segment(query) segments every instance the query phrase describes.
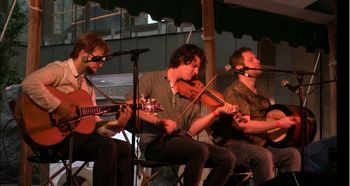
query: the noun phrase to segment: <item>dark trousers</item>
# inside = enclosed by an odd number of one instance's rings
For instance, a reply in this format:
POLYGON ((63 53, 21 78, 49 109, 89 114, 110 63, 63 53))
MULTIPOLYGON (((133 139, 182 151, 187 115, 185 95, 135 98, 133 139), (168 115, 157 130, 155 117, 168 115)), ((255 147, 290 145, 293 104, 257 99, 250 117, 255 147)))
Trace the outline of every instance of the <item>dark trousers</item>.
POLYGON ((260 146, 243 142, 237 142, 237 143, 227 146, 235 155, 237 159, 237 165, 249 168, 253 173, 253 177, 255 185, 259 185, 274 177, 274 167, 278 167, 278 173, 282 174, 291 171, 300 171, 301 157, 299 151, 295 148, 291 147, 283 148, 275 148, 269 147, 267 148, 260 146))
MULTIPOLYGON (((124 141, 118 140, 111 138, 101 136, 96 134, 92 134, 88 135, 84 134, 74 133, 73 156, 73 160, 86 161, 94 161, 93 172, 93 186, 103 186, 107 185, 120 186, 131 186, 131 148, 130 144, 124 141)), ((53 145, 53 149, 61 154, 66 158, 69 159, 69 149, 70 135, 60 143, 54 146, 53 145)))
POLYGON ((213 185, 218 186, 223 185, 231 174, 234 166, 235 161, 235 157, 231 152, 224 148, 214 145, 192 139, 189 135, 172 135, 161 141, 155 141, 146 147, 145 154, 146 159, 169 162, 173 164, 185 165, 184 174, 184 186, 195 186, 199 185, 202 176, 203 168, 208 167, 213 168, 210 174, 210 180, 205 180, 209 185, 213 185))

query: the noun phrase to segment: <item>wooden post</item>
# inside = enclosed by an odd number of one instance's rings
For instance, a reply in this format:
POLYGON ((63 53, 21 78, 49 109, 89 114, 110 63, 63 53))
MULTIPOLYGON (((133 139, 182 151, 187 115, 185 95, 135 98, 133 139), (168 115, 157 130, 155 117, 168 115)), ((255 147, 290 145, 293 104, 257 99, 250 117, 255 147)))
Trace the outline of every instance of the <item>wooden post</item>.
MULTIPOLYGON (((41 20, 42 0, 29 0, 29 20, 28 31, 27 50, 26 71, 26 75, 28 75, 34 71, 38 69, 40 51, 41 37, 41 20)), ((32 184, 33 169, 31 164, 25 159, 32 154, 31 148, 23 141, 21 143, 21 162, 19 176, 19 185, 24 186, 31 186, 32 184)))
MULTIPOLYGON (((213 0, 202 0, 202 23, 203 27, 202 38, 204 42, 204 51, 206 55, 207 59, 205 74, 206 79, 206 83, 208 83, 216 74, 216 65, 215 44, 215 32, 214 15, 213 0)), ((212 88, 215 88, 215 83, 213 83, 212 88)))
MULTIPOLYGON (((206 62, 205 75, 205 79, 206 85, 216 74, 216 65, 215 46, 215 42, 214 15, 213 0, 202 0, 202 23, 203 27, 202 34, 202 39, 204 43, 204 53, 205 51, 207 61, 206 62)), ((199 135, 199 140, 202 141, 210 142, 211 141, 209 136, 207 132, 202 131, 199 135)), ((216 87, 216 79, 209 88, 211 88, 215 89, 216 87)), ((204 112, 207 112, 207 108, 204 107, 204 112)))
MULTIPOLYGON (((328 63, 329 67, 329 75, 331 80, 334 80, 337 76, 337 24, 336 17, 332 22, 328 24, 328 31, 329 53, 329 59, 328 63)), ((330 109, 330 122, 325 131, 327 131, 327 135, 325 136, 335 136, 337 133, 337 83, 330 83, 330 109)), ((334 11, 334 15, 337 15, 337 5, 336 0, 333 0, 331 5, 333 6, 331 7, 334 11)))
MULTIPOLYGON (((337 28, 336 30, 337 27, 335 22, 334 22, 328 25, 328 31, 329 51, 329 59, 328 63, 329 67, 329 73, 330 77, 328 77, 332 80, 336 79, 337 75, 337 60, 336 56, 337 52, 336 46, 336 42, 337 34, 336 36, 337 28)), ((336 135, 337 131, 337 83, 330 83, 330 122, 325 131, 329 131, 327 132, 327 136, 332 136, 336 135)))

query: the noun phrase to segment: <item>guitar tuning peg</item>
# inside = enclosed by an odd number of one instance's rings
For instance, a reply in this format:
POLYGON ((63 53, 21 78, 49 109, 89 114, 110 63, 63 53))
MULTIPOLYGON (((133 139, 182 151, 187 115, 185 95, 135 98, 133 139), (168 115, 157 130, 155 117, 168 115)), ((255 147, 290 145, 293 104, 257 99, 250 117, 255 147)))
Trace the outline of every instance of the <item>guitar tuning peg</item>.
POLYGON ((146 100, 143 93, 142 95, 141 93, 139 100, 142 102, 146 102, 146 100))
POLYGON ((157 103, 156 102, 156 99, 154 98, 153 98, 149 101, 153 104, 157 103))

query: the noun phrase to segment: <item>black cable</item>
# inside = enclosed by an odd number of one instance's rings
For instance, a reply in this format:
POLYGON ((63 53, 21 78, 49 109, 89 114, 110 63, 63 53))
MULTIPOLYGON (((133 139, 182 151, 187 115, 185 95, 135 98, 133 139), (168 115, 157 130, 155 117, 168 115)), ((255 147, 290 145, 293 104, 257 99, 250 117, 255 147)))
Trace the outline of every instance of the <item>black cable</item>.
POLYGON ((2 130, 3 131, 1 135, 1 145, 3 150, 1 151, 4 155, 7 161, 6 160, 7 164, 9 164, 10 160, 9 160, 7 152, 5 142, 4 144, 5 140, 6 128, 7 128, 10 123, 10 122, 15 121, 17 121, 13 118, 9 120, 8 120, 4 126, 2 130))

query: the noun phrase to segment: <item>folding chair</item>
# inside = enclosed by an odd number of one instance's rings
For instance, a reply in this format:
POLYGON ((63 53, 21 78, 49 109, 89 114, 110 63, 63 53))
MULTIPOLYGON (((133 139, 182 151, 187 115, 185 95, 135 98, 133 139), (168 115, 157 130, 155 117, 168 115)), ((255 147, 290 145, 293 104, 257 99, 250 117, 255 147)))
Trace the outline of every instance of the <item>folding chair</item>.
MULTIPOLYGON (((67 179, 68 175, 72 175, 72 179, 71 180, 73 185, 81 185, 76 178, 80 172, 88 163, 89 162, 85 162, 73 173, 71 169, 71 165, 75 162, 70 162, 70 161, 64 158, 57 153, 50 151, 45 152, 42 150, 37 149, 30 144, 28 144, 26 140, 24 138, 22 132, 20 132, 21 135, 23 139, 33 151, 33 155, 27 157, 27 161, 28 161, 35 164, 39 169, 41 173, 47 178, 46 182, 41 185, 45 185, 49 184, 53 186, 54 186, 53 179, 59 175, 60 175, 64 170, 67 175, 66 177, 67 179), (53 163, 61 163, 64 165, 61 168, 52 174, 49 174, 47 170, 44 165, 47 164, 51 164, 53 163)), ((21 119, 20 119, 16 110, 16 104, 17 104, 15 100, 13 100, 8 103, 9 107, 13 117, 15 120, 19 129, 21 126, 21 119)))
POLYGON ((251 170, 243 166, 237 166, 234 168, 234 172, 229 179, 225 184, 225 186, 229 186, 233 185, 240 186, 247 186, 252 185, 253 173, 251 170))
MULTIPOLYGON (((135 156, 136 158, 135 163, 135 164, 137 168, 137 175, 138 177, 141 181, 140 185, 143 186, 150 186, 154 178, 158 176, 163 171, 167 168, 165 167, 170 167, 172 171, 176 177, 176 179, 172 185, 175 186, 178 184, 182 186, 183 186, 182 180, 183 176, 183 173, 179 175, 178 173, 178 169, 177 167, 181 165, 175 165, 168 162, 162 162, 150 160, 146 160, 142 154, 139 158, 136 154, 135 156), (149 170, 153 168, 161 168, 156 171, 152 172, 153 171, 149 170)), ((123 138, 124 136, 125 140, 131 144, 129 139, 125 132, 125 130, 122 130, 123 138)), ((139 152, 138 148, 136 152, 139 152)), ((137 143, 135 144, 138 144, 138 140, 137 143)))
POLYGON ((139 185, 143 186, 145 185, 150 186, 154 178, 155 178, 160 175, 162 171, 166 170, 166 167, 170 167, 172 171, 176 177, 176 179, 172 185, 174 186, 178 184, 182 186, 183 185, 182 181, 183 175, 184 174, 178 175, 178 172, 177 165, 170 164, 170 163, 154 161, 151 160, 139 159, 137 163, 139 167, 138 168, 139 173, 142 175, 141 184, 139 185), (158 168, 156 167, 161 168, 158 170, 153 172, 150 170, 146 170, 149 169, 158 168))
POLYGON ((32 147, 33 151, 33 155, 27 157, 27 161, 28 161, 34 164, 46 178, 46 181, 41 185, 45 185, 49 184, 53 186, 55 185, 53 181, 57 176, 61 175, 61 173, 65 172, 66 174, 65 179, 65 183, 67 183, 67 178, 70 173, 72 175, 71 184, 74 185, 81 185, 81 181, 77 178, 79 174, 88 163, 86 160, 74 173, 73 171, 73 167, 70 171, 71 165, 75 162, 71 162, 68 160, 66 160, 58 155, 44 155, 35 150, 32 147), (62 163, 63 166, 61 167, 53 173, 49 173, 45 167, 45 165, 49 164, 53 164, 54 163, 62 163))

